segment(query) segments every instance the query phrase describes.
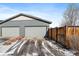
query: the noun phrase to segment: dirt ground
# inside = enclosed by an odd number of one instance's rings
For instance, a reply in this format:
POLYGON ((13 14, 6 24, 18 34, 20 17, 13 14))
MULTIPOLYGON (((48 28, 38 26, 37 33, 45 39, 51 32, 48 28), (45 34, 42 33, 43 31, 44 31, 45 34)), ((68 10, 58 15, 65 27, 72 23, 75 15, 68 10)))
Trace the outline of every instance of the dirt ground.
MULTIPOLYGON (((40 39, 36 38, 30 39, 25 38, 27 37, 23 37, 17 36, 19 37, 11 37, 7 40, 1 42, 0 45, 0 49, 1 47, 0 51, 4 51, 4 52, 0 52, 0 56, 1 54, 2 53, 4 57, 4 55, 13 56, 75 56, 72 52, 64 48, 63 48, 57 44, 56 43, 55 41, 51 41, 44 39, 46 38, 40 39)), ((1 37, 0 39, 1 41, 1 37)))

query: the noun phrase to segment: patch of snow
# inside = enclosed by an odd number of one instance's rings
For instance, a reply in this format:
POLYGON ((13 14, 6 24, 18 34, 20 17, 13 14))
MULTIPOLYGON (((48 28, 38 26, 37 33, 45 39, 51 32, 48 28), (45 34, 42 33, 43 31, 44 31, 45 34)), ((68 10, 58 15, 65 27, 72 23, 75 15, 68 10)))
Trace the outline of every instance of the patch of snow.
POLYGON ((37 49, 37 40, 35 40, 35 46, 37 49))
POLYGON ((59 51, 63 53, 64 53, 65 56, 75 56, 73 53, 65 49, 63 49, 55 44, 50 43, 52 42, 47 41, 50 46, 59 51))
POLYGON ((4 43, 4 42, 0 44, 0 56, 2 53, 2 55, 6 54, 4 55, 10 54, 14 51, 11 51, 7 53, 5 52, 8 51, 13 45, 17 42, 15 42, 10 45, 3 45, 4 43))
POLYGON ((36 53, 32 53, 33 56, 38 56, 38 54, 36 53))
POLYGON ((23 45, 24 44, 27 42, 25 40, 20 46, 18 49, 17 53, 18 53, 23 45))
POLYGON ((42 42, 42 44, 46 51, 47 50, 51 55, 55 55, 53 54, 48 50, 44 44, 44 42, 42 42))

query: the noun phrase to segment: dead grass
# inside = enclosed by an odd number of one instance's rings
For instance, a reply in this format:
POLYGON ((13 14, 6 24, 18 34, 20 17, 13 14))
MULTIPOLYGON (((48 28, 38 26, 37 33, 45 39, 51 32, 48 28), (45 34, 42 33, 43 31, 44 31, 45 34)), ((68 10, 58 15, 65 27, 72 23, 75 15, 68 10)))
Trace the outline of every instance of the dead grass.
POLYGON ((23 37, 21 36, 14 36, 16 37, 11 37, 7 38, 7 39, 4 44, 5 45, 9 45, 14 42, 18 40, 22 40, 23 37))

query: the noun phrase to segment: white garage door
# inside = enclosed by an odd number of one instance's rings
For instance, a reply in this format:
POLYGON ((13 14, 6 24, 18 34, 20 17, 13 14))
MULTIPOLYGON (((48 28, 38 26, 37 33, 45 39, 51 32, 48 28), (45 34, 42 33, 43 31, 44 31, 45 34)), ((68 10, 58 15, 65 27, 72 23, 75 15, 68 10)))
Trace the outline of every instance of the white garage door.
POLYGON ((33 37, 39 38, 43 38, 45 36, 46 32, 46 27, 25 27, 25 36, 29 38, 35 38, 33 37))
POLYGON ((11 36, 15 36, 19 35, 19 28, 17 27, 5 27, 7 28, 2 28, 2 36, 4 37, 11 36))

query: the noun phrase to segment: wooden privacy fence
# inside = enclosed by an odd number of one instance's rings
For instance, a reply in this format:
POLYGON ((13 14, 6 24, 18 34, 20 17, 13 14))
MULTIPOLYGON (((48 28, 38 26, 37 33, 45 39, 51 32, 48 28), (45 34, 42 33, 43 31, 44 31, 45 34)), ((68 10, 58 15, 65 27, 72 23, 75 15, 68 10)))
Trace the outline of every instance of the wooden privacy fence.
POLYGON ((48 33, 48 38, 49 38, 56 41, 57 42, 61 43, 63 45, 67 48, 72 48, 78 50, 79 50, 79 27, 77 26, 64 26, 66 27, 53 28, 49 28, 48 33))

